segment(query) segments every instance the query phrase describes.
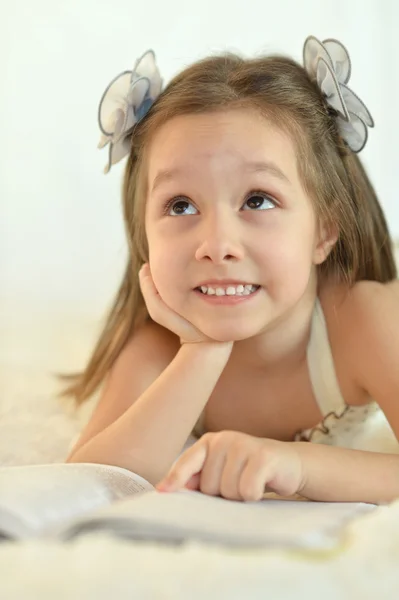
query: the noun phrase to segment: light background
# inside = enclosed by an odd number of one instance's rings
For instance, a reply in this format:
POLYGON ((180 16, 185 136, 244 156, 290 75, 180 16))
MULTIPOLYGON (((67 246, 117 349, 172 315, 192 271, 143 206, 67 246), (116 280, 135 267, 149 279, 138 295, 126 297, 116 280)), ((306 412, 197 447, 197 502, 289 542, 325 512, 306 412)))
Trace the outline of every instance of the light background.
POLYGON ((397 150, 399 131, 396 102, 399 95, 398 51, 394 39, 399 23, 399 6, 392 0, 317 0, 287 1, 249 0, 244 3, 203 0, 199 3, 182 0, 155 1, 146 3, 123 0, 15 0, 3 6, 0 36, 1 75, 0 114, 2 132, 0 170, 1 225, 0 234, 0 316, 3 329, 25 321, 79 323, 99 320, 113 297, 125 264, 126 250, 120 203, 120 190, 125 159, 106 176, 102 172, 107 159, 107 150, 98 151, 97 105, 104 88, 117 73, 132 68, 137 57, 150 47, 155 50, 163 78, 166 82, 183 67, 206 54, 227 49, 250 55, 266 52, 284 52, 301 61, 303 42, 310 33, 319 38, 336 37, 346 45, 352 58, 353 69, 350 85, 369 107, 376 123, 362 156, 377 190, 395 237, 399 238, 399 218, 397 150))

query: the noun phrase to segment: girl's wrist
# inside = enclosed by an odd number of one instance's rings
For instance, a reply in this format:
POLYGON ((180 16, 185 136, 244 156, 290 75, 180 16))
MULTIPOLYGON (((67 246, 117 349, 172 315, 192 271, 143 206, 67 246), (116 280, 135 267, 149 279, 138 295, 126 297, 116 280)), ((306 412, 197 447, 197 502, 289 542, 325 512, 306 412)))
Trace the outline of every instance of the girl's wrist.
POLYGON ((307 467, 309 452, 311 453, 314 448, 308 448, 312 444, 309 442, 297 441, 288 442, 297 454, 299 458, 301 465, 301 469, 300 484, 297 491, 298 494, 304 494, 304 490, 308 483, 308 471, 307 467))
POLYGON ((234 342, 224 342, 211 341, 207 342, 185 342, 181 344, 180 350, 184 353, 188 353, 192 354, 196 356, 212 356, 213 359, 220 357, 220 359, 227 362, 232 350, 234 342))

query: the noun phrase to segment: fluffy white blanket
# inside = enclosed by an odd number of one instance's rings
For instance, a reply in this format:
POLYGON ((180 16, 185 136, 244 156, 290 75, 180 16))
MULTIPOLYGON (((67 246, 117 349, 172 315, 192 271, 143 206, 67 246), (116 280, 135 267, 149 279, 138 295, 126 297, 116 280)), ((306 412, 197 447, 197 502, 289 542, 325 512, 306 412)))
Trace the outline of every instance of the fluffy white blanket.
MULTIPOLYGON (((179 548, 120 541, 102 534, 83 538, 70 545, 35 541, 20 543, 4 543, 0 545, 0 597, 6 599, 68 599, 151 598, 227 598, 240 600, 244 597, 289 599, 302 597, 325 600, 347 598, 364 600, 378 597, 397 599, 399 591, 399 501, 388 507, 381 507, 373 514, 362 517, 350 527, 348 539, 339 552, 322 556, 302 555, 272 551, 241 551, 190 544, 179 548)), ((0 354, 0 465, 44 463, 63 461, 70 444, 90 414, 93 402, 78 414, 54 398, 59 385, 51 376, 51 371, 75 369, 83 364, 96 333, 96 324, 59 322, 50 319, 32 324, 18 318, 18 322, 0 323, 1 345, 0 354)))

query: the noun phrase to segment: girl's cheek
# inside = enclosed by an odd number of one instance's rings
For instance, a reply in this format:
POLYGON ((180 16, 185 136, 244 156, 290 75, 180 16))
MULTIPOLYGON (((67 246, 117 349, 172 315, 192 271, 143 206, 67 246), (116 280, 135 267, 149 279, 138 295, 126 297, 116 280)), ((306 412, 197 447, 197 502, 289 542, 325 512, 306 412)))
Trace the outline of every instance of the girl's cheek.
POLYGON ((155 286, 161 296, 170 306, 175 303, 175 299, 179 283, 181 284, 181 271, 177 268, 173 259, 173 255, 170 255, 165 252, 161 252, 152 254, 150 265, 153 279, 155 286))

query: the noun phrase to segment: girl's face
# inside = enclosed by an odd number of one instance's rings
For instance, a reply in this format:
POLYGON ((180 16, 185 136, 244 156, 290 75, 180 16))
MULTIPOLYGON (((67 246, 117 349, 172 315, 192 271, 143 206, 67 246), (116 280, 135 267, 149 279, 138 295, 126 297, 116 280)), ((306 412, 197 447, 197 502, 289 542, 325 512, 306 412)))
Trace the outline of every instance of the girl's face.
POLYGON ((302 188, 297 170, 294 145, 288 137, 254 111, 241 109, 208 114, 179 116, 167 121, 153 138, 148 157, 148 192, 146 208, 146 230, 149 248, 149 261, 154 282, 165 303, 211 338, 221 341, 246 339, 266 331, 291 311, 314 285, 315 266, 326 258, 323 247, 318 238, 316 218, 311 202, 302 188), (260 286, 257 293, 242 297, 241 301, 231 301, 232 296, 205 296, 195 289, 202 284, 215 288, 237 287, 222 279, 260 286))

